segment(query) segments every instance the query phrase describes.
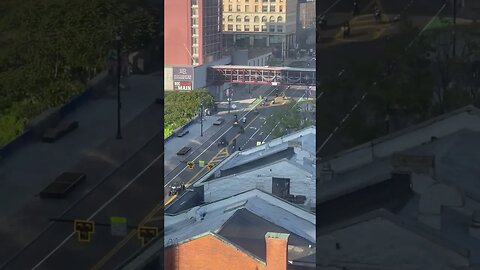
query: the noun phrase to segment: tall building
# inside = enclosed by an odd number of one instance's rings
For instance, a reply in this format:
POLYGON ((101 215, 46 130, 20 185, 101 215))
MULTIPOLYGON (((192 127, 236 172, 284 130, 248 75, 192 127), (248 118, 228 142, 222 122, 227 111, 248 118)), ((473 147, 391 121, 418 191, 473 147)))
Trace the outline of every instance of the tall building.
POLYGON ((167 0, 164 5, 165 11, 164 35, 165 39, 164 49, 165 55, 165 65, 189 65, 196 66, 210 63, 221 58, 222 49, 221 16, 221 0, 167 0))
POLYGON ((304 29, 309 28, 313 28, 315 27, 316 19, 316 1, 314 0, 307 0, 299 4, 299 23, 301 28, 304 29))
POLYGON ((222 0, 166 0, 164 6, 165 17, 164 26, 164 90, 192 90, 196 88, 203 88, 208 87, 206 80, 207 67, 210 65, 229 63, 230 59, 222 56, 222 11, 221 13, 222 0))
POLYGON ((225 43, 229 46, 234 45, 244 47, 252 46, 257 47, 272 47, 285 51, 295 48, 295 39, 297 15, 297 0, 223 0, 223 28, 225 43))

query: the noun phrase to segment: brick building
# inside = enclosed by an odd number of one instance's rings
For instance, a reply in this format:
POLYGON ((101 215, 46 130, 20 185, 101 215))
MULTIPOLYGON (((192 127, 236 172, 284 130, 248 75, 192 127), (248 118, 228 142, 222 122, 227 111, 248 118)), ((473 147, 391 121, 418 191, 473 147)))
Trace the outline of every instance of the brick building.
POLYGON ((288 234, 276 233, 269 232, 265 235, 266 249, 266 261, 264 261, 253 254, 229 241, 225 238, 217 234, 211 232, 207 232, 194 238, 186 240, 173 246, 168 247, 165 251, 165 270, 186 270, 193 269, 214 270, 218 269, 241 270, 287 270, 287 264, 288 234))

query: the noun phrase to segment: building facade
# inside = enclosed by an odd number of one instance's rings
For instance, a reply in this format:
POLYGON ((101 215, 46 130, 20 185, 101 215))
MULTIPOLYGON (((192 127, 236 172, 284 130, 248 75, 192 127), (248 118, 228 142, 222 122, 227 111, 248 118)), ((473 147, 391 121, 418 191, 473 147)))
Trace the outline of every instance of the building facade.
POLYGON ((165 65, 187 65, 196 66, 210 63, 220 59, 222 55, 222 25, 221 0, 178 0, 174 1, 165 1, 164 41, 165 65))
POLYGON ((295 48, 295 38, 297 19, 297 0, 223 0, 223 32, 226 46, 253 47, 274 47, 274 51, 285 52, 295 48))
POLYGON ((316 1, 314 0, 307 0, 307 1, 300 3, 299 4, 299 20, 300 28, 304 29, 311 28, 315 28, 316 20, 316 1))

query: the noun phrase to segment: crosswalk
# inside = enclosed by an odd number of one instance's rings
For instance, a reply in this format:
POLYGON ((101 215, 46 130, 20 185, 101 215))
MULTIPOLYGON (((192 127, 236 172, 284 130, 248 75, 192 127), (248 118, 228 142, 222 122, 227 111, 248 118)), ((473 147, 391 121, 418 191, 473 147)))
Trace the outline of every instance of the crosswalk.
POLYGON ((216 165, 228 157, 229 155, 228 147, 223 147, 218 154, 213 158, 211 162, 216 165))

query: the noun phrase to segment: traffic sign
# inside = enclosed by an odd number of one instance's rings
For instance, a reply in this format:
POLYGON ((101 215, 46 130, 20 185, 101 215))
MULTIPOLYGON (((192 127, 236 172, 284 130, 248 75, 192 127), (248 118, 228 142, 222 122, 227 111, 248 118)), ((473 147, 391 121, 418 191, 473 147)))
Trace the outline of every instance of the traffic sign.
POLYGON ((81 220, 74 220, 74 232, 77 233, 77 238, 79 242, 90 242, 91 240, 91 235, 94 233, 95 225, 93 221, 81 220))
POLYGON ((191 161, 187 163, 187 167, 190 169, 193 169, 194 167, 194 162, 191 161))
POLYGON ((148 243, 151 240, 158 235, 158 229, 157 227, 139 226, 137 231, 137 235, 140 240, 142 240, 142 245, 144 245, 148 243))
POLYGON ((199 167, 203 168, 204 167, 205 167, 204 161, 203 160, 199 160, 198 163, 199 163, 199 167))
POLYGON ((207 165, 207 167, 210 171, 214 166, 215 165, 211 162, 210 161, 207 165))
POLYGON ((127 219, 124 217, 112 217, 110 218, 111 230, 111 234, 114 236, 126 236, 127 234, 127 219))

